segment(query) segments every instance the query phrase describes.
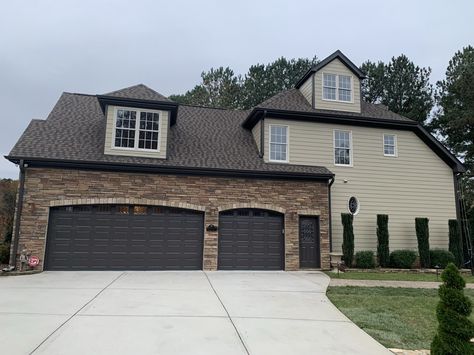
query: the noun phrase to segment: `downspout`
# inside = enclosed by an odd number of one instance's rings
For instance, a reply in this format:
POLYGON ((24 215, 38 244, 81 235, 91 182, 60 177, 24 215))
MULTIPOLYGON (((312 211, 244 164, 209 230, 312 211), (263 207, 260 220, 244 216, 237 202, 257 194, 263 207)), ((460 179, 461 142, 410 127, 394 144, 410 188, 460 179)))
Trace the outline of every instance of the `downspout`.
POLYGON ((260 158, 263 158, 265 150, 264 137, 265 139, 265 126, 264 122, 267 112, 267 110, 264 110, 263 113, 262 118, 260 121, 261 126, 260 131, 260 158))
POLYGON ((331 187, 333 184, 335 180, 335 177, 332 177, 330 180, 328 187, 328 211, 329 217, 328 221, 329 225, 328 227, 329 241, 329 248, 330 248, 329 252, 331 252, 333 251, 332 246, 332 210, 331 191, 331 187))
POLYGON ((22 211, 24 195, 25 171, 25 165, 23 160, 20 160, 19 166, 20 168, 18 197, 16 210, 15 219, 13 242, 10 258, 10 266, 16 267, 17 256, 19 241, 20 220, 21 220, 22 211))

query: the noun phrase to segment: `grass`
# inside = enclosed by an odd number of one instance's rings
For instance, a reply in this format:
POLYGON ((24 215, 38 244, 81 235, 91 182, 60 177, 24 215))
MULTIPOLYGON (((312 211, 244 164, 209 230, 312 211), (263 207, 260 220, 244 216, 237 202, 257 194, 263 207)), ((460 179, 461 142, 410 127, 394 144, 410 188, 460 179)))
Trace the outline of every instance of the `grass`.
MULTIPOLYGON (((338 274, 333 272, 326 272, 326 274, 332 278, 348 279, 361 280, 386 280, 409 281, 441 281, 440 276, 437 280, 436 274, 423 273, 395 272, 365 272, 349 271, 347 272, 338 274)), ((467 283, 474 283, 474 276, 464 274, 463 276, 467 283)))
MULTIPOLYGON (((419 349, 429 349, 437 327, 437 321, 435 311, 439 299, 436 289, 421 289, 366 287, 329 287, 327 294, 330 300, 349 318, 361 328, 386 347, 391 348, 398 348, 414 350, 419 349)), ((474 290, 465 290, 465 294, 474 302, 474 290)), ((470 315, 471 320, 474 320, 474 316, 470 315)))

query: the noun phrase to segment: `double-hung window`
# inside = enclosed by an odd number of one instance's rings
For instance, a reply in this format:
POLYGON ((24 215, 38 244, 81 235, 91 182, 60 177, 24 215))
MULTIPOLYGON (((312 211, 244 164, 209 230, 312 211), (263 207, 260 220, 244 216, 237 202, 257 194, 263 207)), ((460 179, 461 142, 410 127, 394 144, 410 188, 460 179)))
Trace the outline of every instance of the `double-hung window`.
POLYGON ((326 100, 348 102, 352 102, 352 80, 351 76, 333 74, 323 73, 323 99, 326 100))
POLYGON ((352 136, 351 131, 335 130, 334 133, 334 161, 335 165, 350 166, 352 165, 352 136))
POLYGON ((269 125, 270 134, 270 138, 269 142, 270 148, 270 161, 275 162, 288 162, 288 126, 278 125, 269 125))
POLYGON ((384 154, 385 156, 389 156, 396 157, 397 155, 397 139, 396 135, 392 134, 384 134, 383 137, 383 146, 384 154))
POLYGON ((115 126, 114 147, 138 150, 158 150, 159 144, 159 113, 145 110, 120 108, 116 110, 115 121, 115 126))

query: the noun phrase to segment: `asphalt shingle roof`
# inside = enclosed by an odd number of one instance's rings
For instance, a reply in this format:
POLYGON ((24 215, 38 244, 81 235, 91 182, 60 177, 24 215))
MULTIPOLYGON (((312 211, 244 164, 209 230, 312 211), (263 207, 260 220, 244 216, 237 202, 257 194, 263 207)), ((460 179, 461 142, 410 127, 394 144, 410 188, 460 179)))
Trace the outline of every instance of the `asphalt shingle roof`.
POLYGON ((330 171, 324 167, 305 166, 282 164, 266 163, 259 157, 257 148, 250 131, 243 128, 242 123, 248 115, 249 111, 227 110, 179 105, 177 123, 169 129, 167 160, 159 159, 105 155, 104 148, 106 120, 96 96, 91 95, 64 93, 46 120, 33 120, 10 153, 10 157, 38 159, 69 160, 87 162, 122 163, 175 167, 225 169, 247 171, 298 173, 320 175, 330 175, 330 171))
POLYGON ((361 101, 361 113, 318 109, 314 109, 301 93, 298 89, 293 88, 279 93, 275 95, 267 100, 256 106, 256 108, 273 109, 279 110, 296 111, 311 113, 330 114, 332 115, 336 114, 340 116, 363 117, 389 120, 409 122, 414 122, 413 120, 395 113, 388 110, 386 106, 379 104, 373 104, 361 101))
POLYGON ((173 102, 163 95, 148 87, 142 84, 131 86, 126 88, 104 94, 104 96, 110 96, 122 98, 126 98, 144 100, 149 100, 165 102, 173 102))

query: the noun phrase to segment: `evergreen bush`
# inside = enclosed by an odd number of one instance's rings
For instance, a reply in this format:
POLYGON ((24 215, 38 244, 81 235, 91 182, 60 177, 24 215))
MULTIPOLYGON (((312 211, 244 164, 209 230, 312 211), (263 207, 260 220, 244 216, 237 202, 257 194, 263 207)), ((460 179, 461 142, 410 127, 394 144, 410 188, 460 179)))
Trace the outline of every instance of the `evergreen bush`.
POLYGON ((358 251, 355 255, 355 263, 357 268, 368 269, 375 268, 374 253, 375 252, 367 250, 365 251, 358 251))
POLYGON ((7 264, 9 263, 10 249, 10 244, 8 243, 4 243, 0 244, 0 264, 7 264))
POLYGON ((460 228, 458 220, 450 219, 448 223, 449 223, 449 251, 453 254, 455 259, 455 263, 458 268, 462 268, 463 264, 463 245, 461 235, 460 228))
POLYGON ((390 255, 390 266, 394 268, 406 269, 410 269, 416 260, 416 254, 414 251, 410 250, 394 250, 390 255))
POLYGON ((469 298, 465 296, 463 290, 465 286, 465 282, 454 264, 450 263, 446 268, 441 275, 443 283, 439 288, 440 301, 437 306, 436 313, 438 321, 438 327, 437 332, 431 344, 431 355, 474 354, 474 346, 469 340, 474 337, 474 325, 468 318, 472 310, 472 304, 469 298))
POLYGON ((377 238, 378 242, 377 249, 377 255, 379 266, 384 267, 388 267, 390 263, 389 244, 388 219, 388 215, 380 214, 377 217, 377 238))
POLYGON ((431 250, 430 251, 430 256, 431 268, 435 268, 437 266, 444 269, 450 263, 454 263, 455 261, 455 257, 450 251, 441 249, 433 249, 431 250))
POLYGON ((429 218, 415 218, 416 233, 418 242, 418 247, 420 260, 420 264, 422 268, 429 268, 431 264, 430 262, 429 241, 429 218))
POLYGON ((341 215, 341 219, 343 227, 343 245, 342 243, 343 258, 344 262, 347 267, 351 267, 354 255, 354 243, 353 220, 353 214, 343 213, 341 215))

